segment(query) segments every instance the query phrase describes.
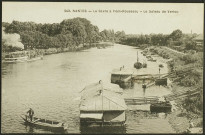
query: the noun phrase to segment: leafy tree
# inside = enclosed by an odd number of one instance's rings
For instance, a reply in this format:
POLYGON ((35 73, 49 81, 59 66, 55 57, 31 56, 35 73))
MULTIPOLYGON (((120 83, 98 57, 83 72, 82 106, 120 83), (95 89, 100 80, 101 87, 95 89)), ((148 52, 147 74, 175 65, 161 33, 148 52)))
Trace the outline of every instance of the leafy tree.
POLYGON ((193 40, 189 40, 185 42, 185 48, 188 50, 195 50, 196 48, 196 42, 192 41, 193 40))
POLYGON ((180 40, 178 39, 182 38, 182 31, 178 29, 176 30, 175 30, 171 33, 169 37, 173 39, 175 41, 180 40))

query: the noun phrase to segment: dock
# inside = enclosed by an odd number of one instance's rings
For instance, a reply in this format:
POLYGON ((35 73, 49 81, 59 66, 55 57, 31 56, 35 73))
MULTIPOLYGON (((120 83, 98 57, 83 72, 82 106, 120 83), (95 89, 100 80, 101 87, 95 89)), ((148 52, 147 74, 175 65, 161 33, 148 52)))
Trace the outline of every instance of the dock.
POLYGON ((127 106, 128 105, 142 105, 146 104, 157 103, 159 101, 159 97, 155 96, 151 96, 147 97, 138 97, 126 98, 124 99, 127 106))
POLYGON ((132 88, 134 85, 134 83, 143 83, 147 84, 147 87, 151 87, 151 86, 155 85, 155 81, 160 78, 159 77, 159 75, 161 79, 164 78, 166 78, 168 75, 168 73, 164 74, 138 74, 134 72, 135 70, 122 69, 121 71, 112 72, 111 75, 111 83, 117 84, 122 88, 132 88))
MULTIPOLYGON (((124 99, 127 106, 128 105, 142 105, 156 103, 158 102, 160 97, 156 96, 150 96, 148 97, 136 97, 126 98, 124 99)), ((167 101, 172 101, 177 99, 191 96, 195 95, 200 94, 200 91, 196 88, 192 90, 182 90, 172 94, 169 94, 162 97, 166 98, 167 101)))

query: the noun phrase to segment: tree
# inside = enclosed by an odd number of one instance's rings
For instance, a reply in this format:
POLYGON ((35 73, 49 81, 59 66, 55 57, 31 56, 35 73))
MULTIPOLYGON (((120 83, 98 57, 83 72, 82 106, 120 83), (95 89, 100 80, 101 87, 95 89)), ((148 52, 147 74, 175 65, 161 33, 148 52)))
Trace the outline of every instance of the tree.
POLYGON ((182 31, 178 29, 176 30, 175 30, 171 33, 169 37, 173 39, 175 41, 180 40, 178 39, 182 38, 182 31))
POLYGON ((196 42, 195 42, 191 40, 187 40, 189 41, 185 41, 185 48, 188 50, 195 50, 196 48, 196 42))
POLYGON ((81 44, 89 43, 90 44, 96 42, 97 42, 101 39, 106 40, 110 40, 115 38, 114 31, 112 30, 106 30, 100 34, 98 27, 93 25, 90 21, 84 18, 80 18, 79 17, 71 19, 66 19, 59 23, 47 24, 49 23, 43 24, 39 24, 32 22, 24 22, 14 21, 11 23, 2 23, 5 27, 5 32, 10 33, 16 33, 20 35, 20 37, 25 49, 31 49, 36 48, 40 49, 42 48, 47 49, 51 47, 62 48, 77 46, 81 44))
POLYGON ((123 40, 124 37, 125 39, 125 32, 123 31, 117 31, 115 34, 115 41, 120 42, 118 41, 123 40))

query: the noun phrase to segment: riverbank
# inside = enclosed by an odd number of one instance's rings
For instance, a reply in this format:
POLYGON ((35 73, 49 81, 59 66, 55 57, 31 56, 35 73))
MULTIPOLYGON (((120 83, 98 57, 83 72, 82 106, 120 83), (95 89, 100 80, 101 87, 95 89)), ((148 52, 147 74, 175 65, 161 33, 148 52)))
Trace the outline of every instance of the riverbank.
MULTIPOLYGON (((41 49, 36 49, 28 51, 31 53, 29 54, 32 58, 33 57, 40 55, 48 55, 67 52, 72 52, 79 51, 92 48, 94 47, 101 48, 105 48, 109 46, 113 46, 113 43, 111 42, 102 42, 98 43, 93 43, 90 45, 86 44, 84 45, 74 46, 66 48, 57 48, 41 49)), ((22 55, 22 51, 18 51, 20 52, 10 52, 9 54, 15 53, 15 55, 22 55)), ((2 59, 4 59, 7 53, 2 53, 2 59)))
POLYGON ((167 47, 161 46, 152 46, 150 47, 145 49, 144 52, 148 54, 154 53, 164 58, 165 59, 169 59, 168 63, 169 73, 175 73, 175 75, 168 79, 172 80, 172 93, 175 94, 179 91, 182 90, 192 89, 196 88, 200 91, 198 95, 191 97, 176 99, 175 101, 177 104, 177 110, 173 112, 172 113, 169 117, 169 122, 177 133, 185 133, 190 127, 190 123, 192 122, 194 127, 198 127, 203 128, 203 96, 202 91, 203 93, 203 55, 202 51, 197 53, 192 51, 192 52, 185 53, 177 51, 167 47), (183 74, 181 75, 177 75, 181 73, 183 74))

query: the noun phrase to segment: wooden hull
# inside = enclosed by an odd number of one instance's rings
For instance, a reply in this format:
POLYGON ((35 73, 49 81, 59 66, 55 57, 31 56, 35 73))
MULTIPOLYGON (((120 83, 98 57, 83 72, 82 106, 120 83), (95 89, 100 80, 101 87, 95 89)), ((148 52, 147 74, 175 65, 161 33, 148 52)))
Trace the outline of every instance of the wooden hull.
POLYGON ((142 64, 140 62, 136 62, 134 65, 135 68, 138 69, 142 68, 142 64))
POLYGON ((145 63, 143 63, 142 66, 143 68, 147 68, 147 64, 145 63))
POLYGON ((167 78, 159 78, 161 79, 156 79, 155 84, 156 85, 163 85, 167 86, 167 78))
POLYGON ((23 57, 11 58, 5 58, 3 61, 3 63, 18 63, 25 62, 29 59, 28 58, 27 56, 23 57))
POLYGON ((12 63, 10 64, 14 63, 17 63, 30 62, 38 60, 43 59, 43 56, 38 56, 40 57, 31 58, 29 59, 28 57, 18 58, 8 58, 2 61, 4 63, 9 63, 7 64, 12 63))
POLYGON ((38 120, 35 120, 39 118, 34 118, 34 120, 33 121, 27 120, 30 118, 27 119, 21 116, 21 117, 24 121, 26 124, 40 128, 41 128, 54 131, 60 131, 58 132, 63 131, 65 131, 67 128, 62 125, 63 123, 54 124, 50 124, 45 122, 37 121, 38 120))

